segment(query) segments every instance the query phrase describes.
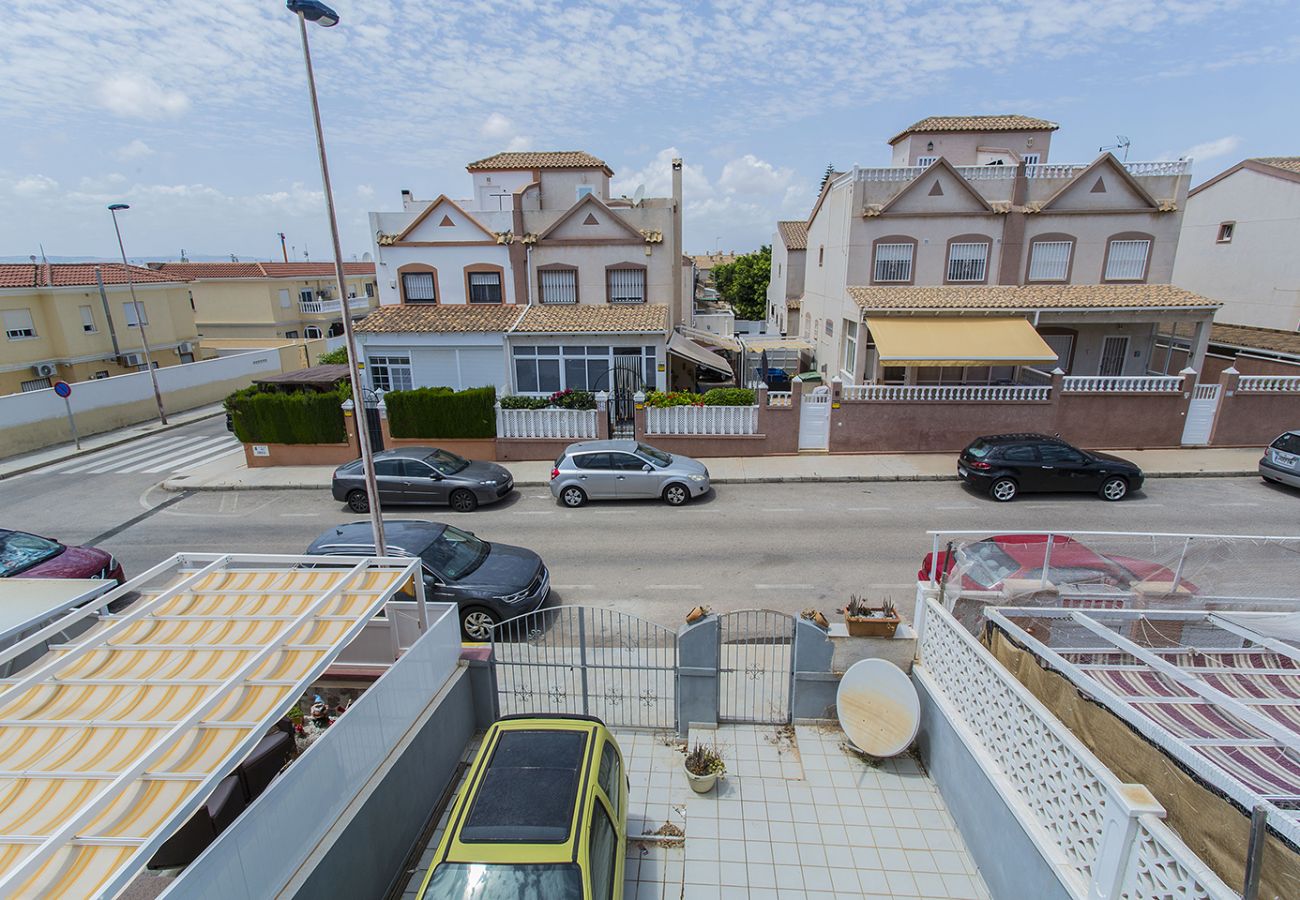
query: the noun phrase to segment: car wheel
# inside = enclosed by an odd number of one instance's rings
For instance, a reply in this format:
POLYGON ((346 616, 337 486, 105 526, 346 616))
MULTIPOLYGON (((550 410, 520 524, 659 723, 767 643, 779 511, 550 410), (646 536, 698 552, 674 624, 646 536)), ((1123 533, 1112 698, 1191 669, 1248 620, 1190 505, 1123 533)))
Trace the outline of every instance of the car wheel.
POLYGON ((498 617, 488 610, 482 607, 469 607, 461 611, 462 636, 466 640, 476 642, 486 642, 491 640, 493 627, 499 622, 498 617))
POLYGON ((995 501, 1002 502, 1008 502, 1014 499, 1018 492, 1018 485, 1012 478, 1000 478, 991 485, 989 493, 995 501))
POLYGON ((348 506, 353 512, 360 513, 365 513, 369 512, 370 507, 366 493, 362 490, 353 490, 347 494, 346 501, 348 506))
POLYGON ((1128 493, 1128 483, 1123 477, 1113 476, 1105 481, 1101 487, 1099 492, 1101 497, 1108 501, 1117 501, 1123 499, 1128 493))
POLYGON ((690 499, 690 492, 684 485, 678 484, 670 484, 663 491, 663 498, 669 505, 676 506, 680 506, 686 504, 690 499))
POLYGON ((565 506, 572 508, 576 508, 584 505, 587 501, 587 496, 583 490, 575 486, 570 486, 563 489, 560 495, 561 499, 565 506))
POLYGON ((459 512, 465 513, 474 511, 479 505, 476 497, 470 490, 460 489, 451 493, 449 500, 450 506, 455 510, 459 512))

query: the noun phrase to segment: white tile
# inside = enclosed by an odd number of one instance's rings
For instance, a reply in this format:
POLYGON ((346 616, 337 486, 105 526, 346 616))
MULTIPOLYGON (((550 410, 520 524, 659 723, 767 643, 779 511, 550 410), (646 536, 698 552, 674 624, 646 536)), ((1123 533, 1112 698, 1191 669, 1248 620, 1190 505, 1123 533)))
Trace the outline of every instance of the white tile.
POLYGON ((881 869, 883 865, 879 851, 872 847, 857 845, 850 848, 849 854, 855 867, 859 869, 881 869))
POLYGON ((721 824, 717 819, 688 817, 687 833, 689 837, 716 838, 721 836, 721 824))
POLYGON ((857 873, 854 869, 846 868, 833 868, 829 870, 833 889, 838 893, 860 892, 861 888, 857 873))
POLYGON ((751 864, 757 863, 770 864, 774 862, 773 857, 772 845, 768 842, 764 841, 747 841, 745 846, 746 848, 746 861, 751 864))
POLYGON ((910 869, 914 872, 928 872, 933 873, 939 871, 937 867, 936 862, 932 854, 926 850, 904 850, 910 869))
POLYGON ((832 891, 831 870, 825 867, 805 865, 802 869, 802 875, 806 890, 811 891, 815 890, 832 891))
POLYGON ((766 821, 747 819, 743 823, 743 832, 746 840, 751 841, 768 841, 772 839, 769 829, 769 825, 766 821))
POLYGON ((899 841, 903 849, 912 850, 924 850, 928 849, 928 844, 922 831, 914 828, 909 828, 901 827, 896 831, 899 837, 899 841))
POLYGON ((866 894, 876 893, 881 894, 887 894, 891 891, 885 872, 877 870, 864 870, 858 870, 858 877, 862 892, 866 894))
MULTIPOLYGON (((798 840, 795 826, 791 823, 783 822, 771 822, 768 826, 770 840, 773 842, 792 842, 798 840)), ((810 828, 813 826, 800 826, 810 828)))
POLYGON ((747 884, 752 888, 775 888, 776 884, 775 867, 769 863, 756 863, 751 861, 746 864, 747 884))
POLYGON ((799 862, 799 855, 798 844, 781 842, 771 844, 772 861, 778 865, 798 866, 799 862))
POLYGON ((886 871, 885 876, 892 894, 914 895, 917 893, 916 885, 911 873, 898 871, 886 871))
POLYGON ((906 851, 894 848, 878 848, 878 852, 880 863, 879 867, 886 870, 903 871, 911 871, 906 851))
POLYGON ((976 880, 967 875, 942 874, 941 878, 944 885, 946 895, 957 900, 976 900, 980 895, 976 880))
POLYGON ((932 897, 942 897, 946 895, 946 887, 941 875, 934 873, 923 872, 912 874, 917 887, 917 892, 923 896, 932 897))
POLYGON ((812 804, 797 803, 788 805, 791 810, 791 816, 790 820, 797 823, 815 823, 819 821, 818 814, 818 808, 812 804))
POLYGON ((719 883, 719 863, 715 860, 706 860, 688 859, 684 866, 683 879, 686 884, 711 884, 715 885, 719 883))
POLYGON ((746 845, 744 841, 722 839, 718 841, 718 854, 717 858, 722 861, 746 862, 746 845))
POLYGON ((828 863, 826 852, 822 845, 815 843, 796 843, 800 864, 805 868, 811 866, 826 867, 828 863))
POLYGON ((832 824, 821 824, 819 828, 823 843, 829 846, 836 845, 846 845, 850 843, 847 831, 842 825, 832 824))
POLYGON ((941 851, 935 850, 931 854, 937 869, 940 873, 949 874, 966 874, 966 869, 961 854, 949 851, 941 851))
POLYGON ((718 882, 724 886, 743 887, 748 884, 747 868, 745 863, 735 862, 717 862, 718 882))
MULTIPOLYGON (((727 819, 722 820, 716 820, 716 836, 721 839, 742 840, 745 838, 744 827, 743 822, 737 820, 727 819)), ((691 831, 688 825, 688 842, 691 831)))
POLYGON ((784 893, 789 890, 802 890, 805 885, 801 869, 795 865, 776 865, 775 870, 777 888, 784 893))
POLYGON ((723 895, 720 887, 716 885, 686 884, 684 887, 682 895, 683 900, 722 900, 723 895))
POLYGON ((774 888, 760 887, 751 887, 749 891, 749 900, 779 900, 779 896, 777 892, 774 888))

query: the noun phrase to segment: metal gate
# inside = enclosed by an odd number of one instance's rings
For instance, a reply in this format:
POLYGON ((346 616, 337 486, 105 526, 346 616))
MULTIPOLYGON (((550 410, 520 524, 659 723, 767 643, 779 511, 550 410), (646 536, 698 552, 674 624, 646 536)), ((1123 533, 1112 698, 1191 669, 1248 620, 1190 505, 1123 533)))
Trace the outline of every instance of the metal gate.
POLYGON ((379 407, 381 400, 381 394, 369 389, 363 389, 364 423, 372 452, 378 452, 384 449, 383 432, 379 407))
POLYGON ((642 357, 616 353, 611 374, 610 400, 608 407, 610 418, 610 433, 612 437, 630 437, 634 434, 635 394, 641 390, 644 382, 639 369, 642 357))
POLYGON ((626 613, 602 608, 570 606, 539 610, 498 624, 493 630, 491 649, 499 715, 546 713, 595 715, 612 727, 676 728, 677 640, 675 631, 626 613))
POLYGON ((792 690, 795 619, 790 615, 770 610, 752 609, 719 614, 719 721, 784 724, 790 722, 790 699, 792 690))
POLYGON ((1201 384, 1194 387, 1193 397, 1189 404, 1182 440, 1182 445, 1203 445, 1209 443, 1220 393, 1221 384, 1201 384))
POLYGON ((831 404, 831 396, 827 386, 820 386, 803 395, 800 413, 799 449, 827 449, 828 445, 831 404))

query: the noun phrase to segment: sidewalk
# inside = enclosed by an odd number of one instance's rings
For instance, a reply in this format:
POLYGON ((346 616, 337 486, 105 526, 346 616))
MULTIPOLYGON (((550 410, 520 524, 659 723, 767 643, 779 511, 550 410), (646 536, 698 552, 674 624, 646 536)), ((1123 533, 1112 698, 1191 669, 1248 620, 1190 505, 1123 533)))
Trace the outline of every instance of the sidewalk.
MULTIPOLYGON (((810 455, 779 457, 717 458, 705 459, 714 484, 822 482, 956 481, 956 453, 934 454, 810 455)), ((328 489, 334 466, 292 466, 249 469, 241 462, 220 461, 163 482, 163 490, 184 491, 328 489)), ((1260 450, 1253 448, 1196 449, 1114 451, 1140 466, 1148 477, 1227 477, 1256 475, 1260 450)), ((520 487, 547 486, 552 465, 549 460, 506 463, 520 487)))
POLYGON ((218 403, 168 415, 168 425, 162 425, 156 419, 135 425, 82 438, 80 451, 70 442, 15 456, 0 459, 0 480, 60 462, 81 455, 117 446, 149 435, 174 429, 225 413, 222 404, 218 403))

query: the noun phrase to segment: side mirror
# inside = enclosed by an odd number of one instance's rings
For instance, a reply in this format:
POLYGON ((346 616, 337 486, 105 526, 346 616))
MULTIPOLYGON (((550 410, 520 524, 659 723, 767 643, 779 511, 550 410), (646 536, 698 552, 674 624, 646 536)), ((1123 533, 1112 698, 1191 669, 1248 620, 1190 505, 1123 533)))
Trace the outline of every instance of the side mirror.
POLYGON ((435 470, 431 475, 430 478, 435 481, 439 481, 443 480, 443 475, 435 470))
POLYGON ((643 465, 642 471, 648 473, 653 471, 653 467, 648 463, 643 465))

